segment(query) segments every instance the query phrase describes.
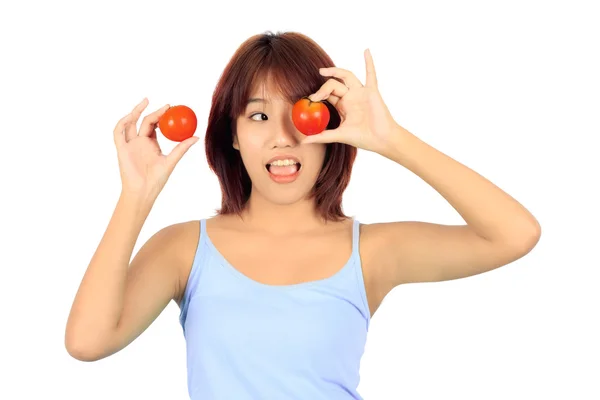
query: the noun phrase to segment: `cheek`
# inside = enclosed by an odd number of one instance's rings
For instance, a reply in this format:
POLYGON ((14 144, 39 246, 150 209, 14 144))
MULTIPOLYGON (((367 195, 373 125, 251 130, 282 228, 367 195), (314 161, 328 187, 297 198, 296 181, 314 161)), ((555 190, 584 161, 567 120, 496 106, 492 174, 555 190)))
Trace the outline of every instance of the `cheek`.
POLYGON ((305 161, 303 168, 311 175, 317 176, 320 172, 323 166, 326 151, 325 145, 318 144, 304 152, 303 157, 305 161))
POLYGON ((323 163, 325 157, 326 151, 326 145, 322 144, 317 144, 319 145, 315 145, 315 147, 312 151, 311 155, 311 159, 316 166, 317 164, 319 169, 320 169, 323 163))
POLYGON ((265 144, 265 134, 262 130, 243 123, 238 123, 238 139, 241 150, 245 148, 253 150, 258 149, 262 149, 265 144))
POLYGON ((264 135, 259 132, 253 131, 255 132, 248 132, 245 137, 246 147, 253 149, 259 149, 264 147, 264 135))
POLYGON ((263 141, 259 134, 252 134, 248 132, 244 132, 244 135, 238 136, 239 150, 241 156, 247 170, 250 171, 262 168, 262 159, 263 141))

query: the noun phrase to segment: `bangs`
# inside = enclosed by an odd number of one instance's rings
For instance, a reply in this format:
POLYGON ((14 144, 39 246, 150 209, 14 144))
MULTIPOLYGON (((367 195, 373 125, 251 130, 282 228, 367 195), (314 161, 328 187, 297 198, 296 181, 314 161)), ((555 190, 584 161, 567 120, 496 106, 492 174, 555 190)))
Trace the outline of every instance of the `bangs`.
POLYGON ((292 104, 301 98, 316 92, 328 79, 319 73, 319 68, 334 66, 332 59, 303 42, 291 42, 272 37, 267 46, 260 44, 258 51, 251 51, 241 57, 235 85, 232 85, 230 116, 233 120, 244 112, 252 93, 257 92, 265 93, 268 89, 271 95, 279 95, 292 104))

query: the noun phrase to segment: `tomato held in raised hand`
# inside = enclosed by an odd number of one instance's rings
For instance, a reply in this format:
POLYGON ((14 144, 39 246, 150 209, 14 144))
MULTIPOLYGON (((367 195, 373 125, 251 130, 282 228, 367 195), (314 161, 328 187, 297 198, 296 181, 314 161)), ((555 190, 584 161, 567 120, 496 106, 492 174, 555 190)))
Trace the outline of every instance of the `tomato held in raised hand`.
POLYGON ((307 97, 303 97, 294 104, 292 111, 292 119, 294 124, 299 131, 305 135, 314 135, 323 132, 326 128, 330 119, 330 113, 326 104, 322 101, 312 101, 307 97))
POLYGON ((161 133, 167 138, 173 141, 180 142, 193 136, 197 126, 197 117, 192 109, 183 105, 177 105, 169 108, 161 117, 158 124, 161 133))

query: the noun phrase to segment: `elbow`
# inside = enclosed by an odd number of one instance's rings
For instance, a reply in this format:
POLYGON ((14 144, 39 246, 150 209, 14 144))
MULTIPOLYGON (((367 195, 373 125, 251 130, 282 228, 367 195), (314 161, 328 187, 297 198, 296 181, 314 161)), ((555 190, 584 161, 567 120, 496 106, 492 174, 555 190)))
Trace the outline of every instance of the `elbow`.
POLYGON ((541 226, 538 221, 534 219, 534 221, 532 221, 532 225, 528 232, 524 241, 524 244, 526 248, 527 253, 535 247, 539 241, 541 237, 541 226))
POLYGON ((494 241, 496 249, 510 262, 515 261, 525 256, 535 248, 541 237, 541 226, 535 219, 515 226, 501 238, 494 241))
POLYGON ((79 361, 88 362, 98 361, 106 356, 105 352, 100 345, 86 338, 86 335, 78 334, 74 334, 67 331, 64 344, 67 351, 70 356, 79 361))
POLYGON ((70 341, 66 341, 65 344, 66 349, 69 355, 75 359, 84 362, 90 362, 97 361, 103 358, 100 353, 93 348, 76 342, 70 341))
POLYGON ((541 237, 541 227, 538 221, 534 219, 526 228, 521 228, 519 235, 514 235, 514 239, 512 242, 512 247, 519 257, 522 257, 526 255, 534 249, 538 243, 541 237))

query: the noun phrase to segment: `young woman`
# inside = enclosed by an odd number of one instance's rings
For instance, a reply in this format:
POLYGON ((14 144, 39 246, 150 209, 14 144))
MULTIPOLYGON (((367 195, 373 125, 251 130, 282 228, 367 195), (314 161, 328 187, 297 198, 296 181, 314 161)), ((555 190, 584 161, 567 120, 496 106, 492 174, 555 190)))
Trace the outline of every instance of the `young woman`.
POLYGON ((535 246, 540 236, 540 225, 524 207, 485 178, 419 139, 396 122, 380 96, 374 64, 370 52, 365 50, 366 78, 364 84, 351 72, 335 67, 328 55, 312 40, 298 33, 254 35, 241 46, 230 61, 215 90, 205 138, 207 159, 222 186, 222 206, 215 217, 169 225, 152 236, 129 263, 141 227, 176 164, 199 138, 193 137, 179 144, 165 157, 157 144, 155 127, 168 105, 144 117, 138 133, 135 125, 147 104, 146 99, 116 124, 114 135, 122 179, 121 196, 106 231, 88 267, 74 301, 66 329, 66 347, 74 358, 89 361, 104 358, 124 348, 144 331, 172 299, 181 306, 181 322, 187 344, 188 383, 191 399, 358 399, 359 366, 371 318, 386 295, 400 284, 458 279, 489 271, 521 258, 535 246), (348 183, 357 148, 377 153, 411 170, 440 193, 464 218, 466 225, 452 226, 420 222, 393 222, 362 224, 342 213, 342 195, 348 183), (306 95, 329 103, 334 117, 325 133, 305 137, 292 124, 291 109, 296 100, 306 95))

